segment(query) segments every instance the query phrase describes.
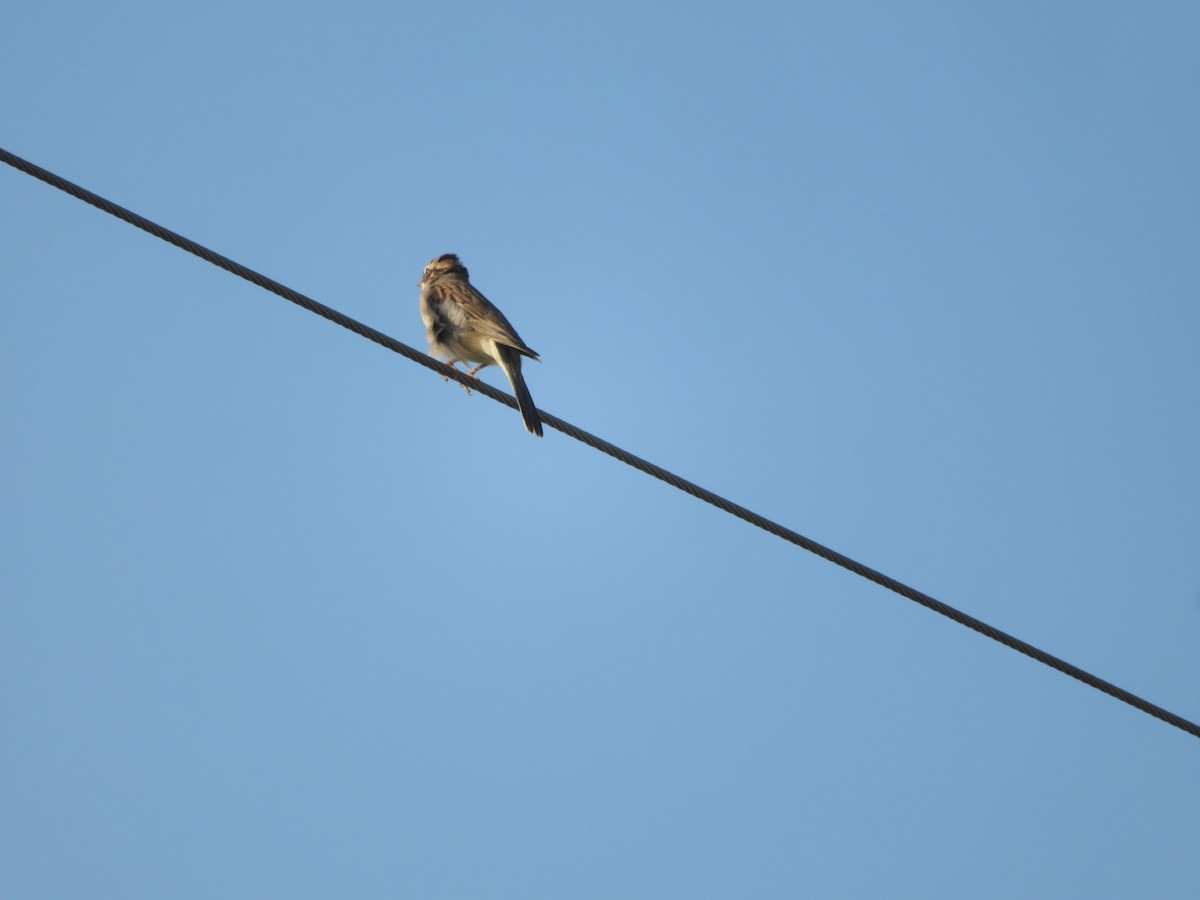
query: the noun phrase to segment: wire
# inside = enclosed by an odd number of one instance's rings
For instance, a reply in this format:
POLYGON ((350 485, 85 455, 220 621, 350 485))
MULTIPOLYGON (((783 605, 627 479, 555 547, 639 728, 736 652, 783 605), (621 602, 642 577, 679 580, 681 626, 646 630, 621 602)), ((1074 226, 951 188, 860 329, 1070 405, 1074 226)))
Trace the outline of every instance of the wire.
MULTIPOLYGON (((539 410, 543 423, 589 446, 751 524, 904 597, 1200 739, 1200 726, 936 599, 634 455, 555 416, 539 410)), ((518 408, 514 398, 386 335, 207 248, 0 148, 0 159, 15 168, 302 307, 349 330, 513 409, 518 408)))

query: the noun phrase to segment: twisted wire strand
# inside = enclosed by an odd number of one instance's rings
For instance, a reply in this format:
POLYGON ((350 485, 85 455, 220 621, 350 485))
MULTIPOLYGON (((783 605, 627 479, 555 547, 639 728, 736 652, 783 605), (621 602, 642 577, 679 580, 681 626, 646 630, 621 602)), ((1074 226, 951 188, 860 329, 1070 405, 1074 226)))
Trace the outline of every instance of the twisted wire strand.
MULTIPOLYGON (((889 590, 1200 739, 1200 726, 1032 645, 691 482, 544 411, 538 411, 542 421, 550 427, 702 501, 889 590)), ((362 323, 44 169, 0 147, 0 160, 23 172, 349 330, 513 409, 518 409, 514 398, 362 323)))

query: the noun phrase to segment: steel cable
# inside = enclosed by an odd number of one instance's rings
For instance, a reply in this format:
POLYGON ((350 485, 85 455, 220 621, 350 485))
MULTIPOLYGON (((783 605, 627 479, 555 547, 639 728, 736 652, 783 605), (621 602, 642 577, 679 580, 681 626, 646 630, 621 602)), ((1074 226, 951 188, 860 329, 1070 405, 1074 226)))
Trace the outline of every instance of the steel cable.
MULTIPOLYGON (((877 584, 1177 728, 1200 739, 1200 726, 1032 645, 722 497, 541 410, 540 417, 546 425, 748 523, 877 584)), ((0 159, 15 168, 314 313, 438 373, 455 380, 496 401, 516 409, 516 401, 512 397, 378 331, 79 186, 0 148, 0 159)))

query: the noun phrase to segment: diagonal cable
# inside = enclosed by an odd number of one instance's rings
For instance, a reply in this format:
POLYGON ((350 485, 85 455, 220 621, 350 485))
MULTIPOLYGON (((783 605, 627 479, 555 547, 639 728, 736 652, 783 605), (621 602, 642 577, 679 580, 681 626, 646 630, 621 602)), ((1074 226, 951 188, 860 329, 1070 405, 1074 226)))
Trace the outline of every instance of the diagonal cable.
MULTIPOLYGON (((802 548, 1083 683, 1200 739, 1200 726, 1007 633, 705 489, 546 412, 540 411, 541 420, 552 428, 788 542, 802 548)), ((447 376, 496 401, 517 409, 514 398, 378 331, 44 169, 0 148, 0 159, 11 166, 271 292, 442 375, 447 376)))

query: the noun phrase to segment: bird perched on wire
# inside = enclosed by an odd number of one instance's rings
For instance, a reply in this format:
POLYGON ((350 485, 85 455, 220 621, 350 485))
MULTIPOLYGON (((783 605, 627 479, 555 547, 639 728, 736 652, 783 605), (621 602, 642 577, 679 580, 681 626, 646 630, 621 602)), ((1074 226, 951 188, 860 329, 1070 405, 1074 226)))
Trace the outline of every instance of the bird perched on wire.
POLYGON ((420 307, 431 352, 434 356, 445 357, 452 367, 459 362, 478 363, 467 374, 473 377, 486 366, 497 365, 503 370, 511 385, 527 430, 540 438, 543 433, 540 418, 522 374, 522 355, 538 361, 538 354, 526 345, 502 313, 470 283, 468 272, 456 254, 446 253, 428 263, 418 284, 421 288, 420 307))

